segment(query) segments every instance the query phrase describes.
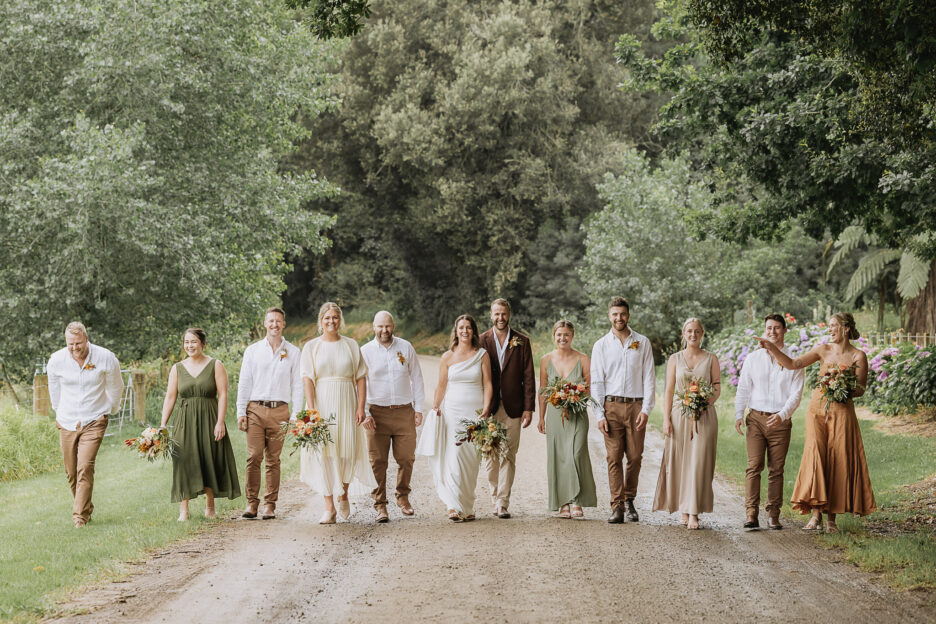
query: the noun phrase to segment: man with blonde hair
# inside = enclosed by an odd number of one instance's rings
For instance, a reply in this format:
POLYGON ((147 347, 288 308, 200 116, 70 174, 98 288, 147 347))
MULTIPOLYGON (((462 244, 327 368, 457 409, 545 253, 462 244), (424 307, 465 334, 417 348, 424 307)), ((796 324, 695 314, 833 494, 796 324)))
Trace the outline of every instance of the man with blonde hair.
POLYGON ((72 516, 75 528, 83 527, 90 519, 93 510, 92 495, 96 456, 108 424, 108 414, 118 413, 123 393, 123 386, 118 359, 110 350, 90 343, 86 328, 81 322, 72 322, 65 329, 66 347, 52 354, 47 365, 48 382, 52 407, 55 412, 66 474, 74 499, 72 516))

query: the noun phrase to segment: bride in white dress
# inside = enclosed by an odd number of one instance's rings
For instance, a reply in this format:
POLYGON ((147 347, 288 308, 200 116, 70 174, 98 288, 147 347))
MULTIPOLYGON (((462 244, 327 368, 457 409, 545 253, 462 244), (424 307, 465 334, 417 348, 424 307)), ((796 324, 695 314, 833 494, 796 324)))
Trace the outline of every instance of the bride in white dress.
POLYGON ((455 522, 474 520, 473 508, 480 458, 473 444, 456 445, 455 438, 462 419, 478 419, 477 411, 482 409, 481 416, 487 416, 493 393, 491 382, 491 365, 486 351, 481 347, 476 321, 469 315, 461 315, 456 321, 453 329, 451 347, 441 358, 439 380, 434 397, 434 408, 440 415, 441 440, 436 453, 428 458, 438 494, 447 507, 449 518, 455 522))

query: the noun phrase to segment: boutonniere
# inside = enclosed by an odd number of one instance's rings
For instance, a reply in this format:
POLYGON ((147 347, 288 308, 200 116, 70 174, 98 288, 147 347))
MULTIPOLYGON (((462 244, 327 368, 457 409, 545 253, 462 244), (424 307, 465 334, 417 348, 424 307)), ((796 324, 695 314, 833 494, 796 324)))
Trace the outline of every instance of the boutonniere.
POLYGON ((403 355, 399 350, 397 353, 397 358, 399 361, 401 365, 405 365, 406 361, 405 357, 403 355))
POLYGON ((627 348, 631 350, 635 350, 639 349, 640 345, 640 341, 633 341, 627 348))
POLYGON ((280 352, 279 355, 279 359, 282 360, 287 358, 287 351, 284 347, 280 352))
POLYGON ((96 369, 96 367, 93 363, 89 362, 88 362, 83 366, 83 370, 91 371, 96 369))
POLYGON ((509 342, 509 346, 510 348, 514 348, 520 345, 521 344, 521 340, 518 336, 514 336, 509 342))

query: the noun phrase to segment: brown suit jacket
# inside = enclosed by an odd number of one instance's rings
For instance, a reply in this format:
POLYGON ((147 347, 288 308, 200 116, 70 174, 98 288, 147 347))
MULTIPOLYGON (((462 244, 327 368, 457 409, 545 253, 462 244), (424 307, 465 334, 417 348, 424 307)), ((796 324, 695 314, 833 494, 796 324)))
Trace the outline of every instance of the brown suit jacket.
POLYGON ((495 414, 502 400, 505 411, 510 418, 521 418, 523 411, 535 411, 536 396, 535 375, 530 340, 527 336, 511 328, 510 333, 510 341, 516 340, 516 345, 507 347, 504 357, 504 365, 502 371, 499 364, 496 339, 493 328, 481 334, 480 339, 482 345, 488 353, 491 362, 493 397, 489 413, 495 414))

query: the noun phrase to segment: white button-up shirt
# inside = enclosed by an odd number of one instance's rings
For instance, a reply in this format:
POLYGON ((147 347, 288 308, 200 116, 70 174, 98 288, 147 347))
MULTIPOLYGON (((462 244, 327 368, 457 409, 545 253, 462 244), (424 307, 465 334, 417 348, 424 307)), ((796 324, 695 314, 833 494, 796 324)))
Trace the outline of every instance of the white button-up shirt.
POLYGON ((505 356, 510 340, 510 329, 508 328, 507 334, 502 344, 499 340, 496 331, 493 332, 493 335, 498 356, 500 369, 503 370, 505 356))
POLYGON ((604 398, 610 395, 634 398, 642 398, 641 412, 649 415, 655 403, 655 373, 652 349, 648 339, 631 329, 630 334, 623 343, 611 331, 596 342, 593 348, 591 360, 591 395, 599 405, 595 410, 597 422, 604 419, 604 398))
POLYGON ((102 416, 119 412, 124 389, 118 360, 112 352, 105 348, 89 343, 89 353, 82 365, 74 360, 67 348, 54 352, 47 363, 48 382, 51 402, 58 424, 66 430, 73 431, 98 419, 102 416))
MULTIPOLYGON (((735 420, 742 420, 746 407, 771 414, 776 413, 784 420, 789 420, 801 401, 805 376, 805 369, 793 370, 785 369, 772 360, 767 349, 757 349, 749 354, 743 364, 735 401, 735 420)), ((789 349, 783 348, 782 352, 790 356, 789 349)))
POLYGON ((367 367, 367 404, 380 406, 403 405, 412 404, 416 412, 422 412, 424 404, 424 392, 423 377, 417 355, 411 343, 402 338, 394 337, 388 347, 383 347, 376 338, 361 347, 361 352, 367 367))
POLYGON ((269 341, 265 338, 248 346, 244 353, 238 384, 237 406, 237 418, 245 417, 249 401, 274 401, 289 402, 292 416, 303 409, 304 403, 302 381, 300 373, 300 349, 284 339, 278 349, 274 351, 269 341))

